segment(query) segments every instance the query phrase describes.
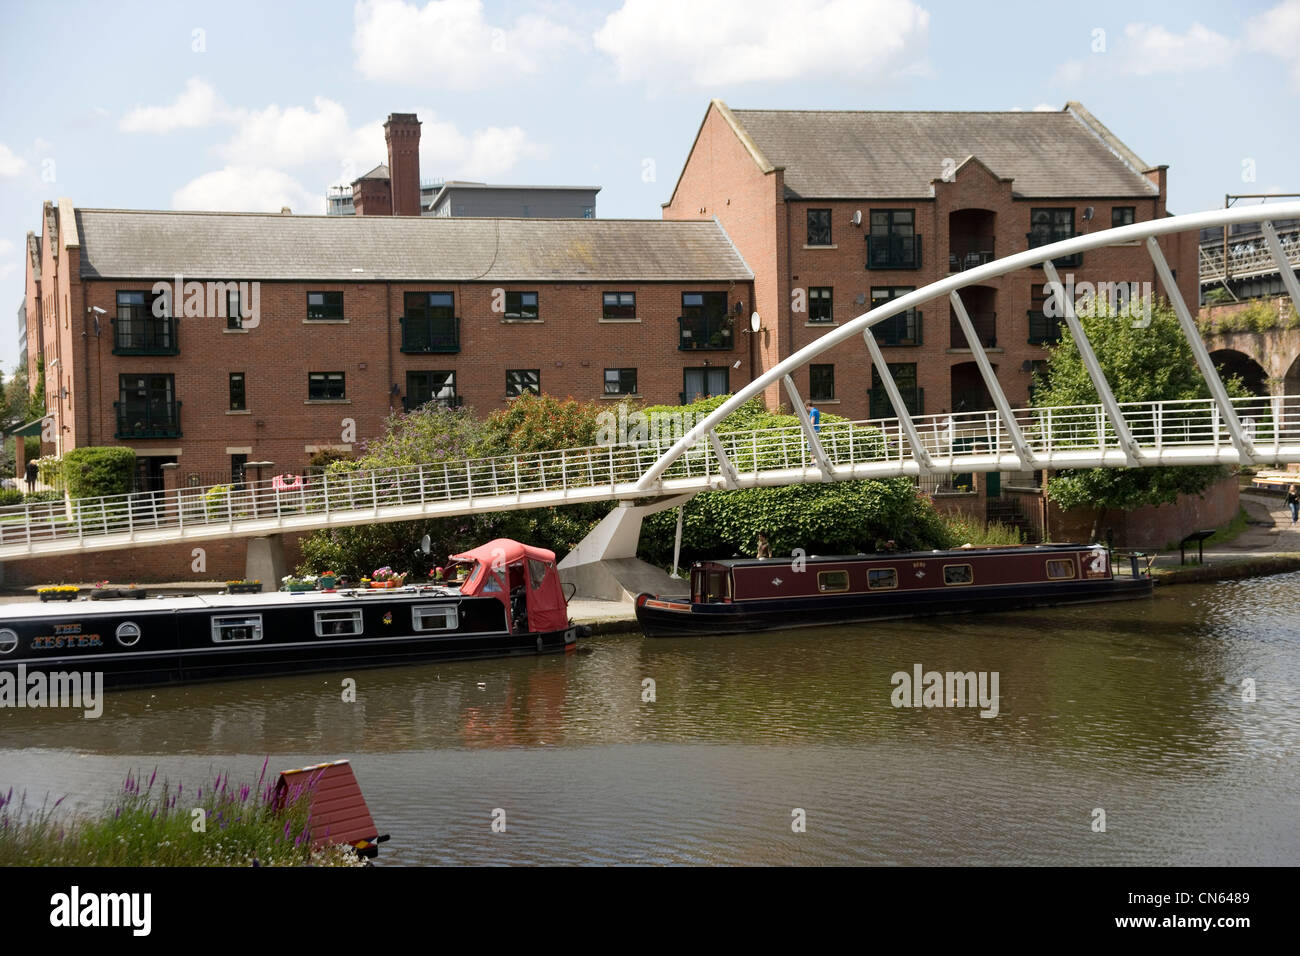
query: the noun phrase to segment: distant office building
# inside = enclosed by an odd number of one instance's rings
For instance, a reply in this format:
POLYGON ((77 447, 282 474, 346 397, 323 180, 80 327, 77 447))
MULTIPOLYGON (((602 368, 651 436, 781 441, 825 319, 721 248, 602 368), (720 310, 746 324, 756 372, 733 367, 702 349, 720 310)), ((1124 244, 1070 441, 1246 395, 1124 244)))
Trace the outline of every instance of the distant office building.
POLYGON ((440 217, 578 218, 595 219, 596 194, 601 190, 599 186, 536 186, 500 185, 459 181, 447 181, 426 208, 425 215, 440 217))

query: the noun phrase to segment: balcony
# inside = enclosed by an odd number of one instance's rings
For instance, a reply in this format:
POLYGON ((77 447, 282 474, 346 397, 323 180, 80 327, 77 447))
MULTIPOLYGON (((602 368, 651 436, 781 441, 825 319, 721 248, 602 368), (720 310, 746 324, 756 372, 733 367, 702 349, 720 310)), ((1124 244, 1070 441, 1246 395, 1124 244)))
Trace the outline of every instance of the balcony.
MULTIPOLYGON (((967 312, 981 346, 987 349, 997 348, 996 312, 967 312)), ((950 313, 950 349, 970 349, 970 345, 962 329, 955 313, 950 313)))
MULTIPOLYGON (((1056 242, 1078 237, 1081 233, 1073 232, 1067 233, 1061 232, 1051 233, 1043 231, 1026 233, 1029 250, 1056 242)), ((1053 265, 1059 268, 1079 268, 1082 264, 1082 253, 1077 253, 1073 255, 1060 257, 1052 260, 1053 265)))
POLYGON ((444 318, 403 316, 400 321, 402 328, 402 341, 400 351, 409 354, 458 353, 460 349, 459 334, 459 317, 444 318))
POLYGON ((179 350, 175 317, 159 317, 131 318, 113 318, 114 340, 113 355, 179 355, 179 350))
POLYGON ((734 349, 733 320, 728 314, 718 316, 686 316, 678 317, 679 327, 679 341, 678 350, 685 351, 720 350, 730 350, 734 349))
POLYGON ((915 310, 909 310, 884 320, 872 328, 872 333, 880 345, 894 347, 917 346, 922 345, 922 312, 915 310))
POLYGON ((404 396, 402 400, 403 411, 408 413, 416 409, 429 405, 433 405, 451 409, 463 407, 464 398, 461 394, 448 397, 432 398, 421 401, 416 401, 404 396))
POLYGON ((982 236, 976 237, 965 236, 951 238, 949 246, 949 264, 948 269, 950 273, 964 271, 992 262, 995 258, 995 240, 993 236, 982 236))
POLYGON ((117 423, 115 439, 166 438, 181 438, 181 401, 165 402, 160 401, 141 404, 114 402, 117 423))
POLYGON ((907 270, 920 269, 922 264, 921 237, 917 235, 888 235, 868 235, 867 240, 867 269, 884 269, 907 270))
POLYGON ((1041 345, 1054 344, 1060 341, 1063 318, 1055 316, 1047 316, 1040 310, 1028 310, 1028 343, 1041 345))
MULTIPOLYGON (((883 387, 869 391, 869 419, 882 419, 897 418, 896 414, 883 387)), ((900 387, 900 393, 909 415, 916 416, 924 414, 924 389, 919 387, 909 389, 900 387)))

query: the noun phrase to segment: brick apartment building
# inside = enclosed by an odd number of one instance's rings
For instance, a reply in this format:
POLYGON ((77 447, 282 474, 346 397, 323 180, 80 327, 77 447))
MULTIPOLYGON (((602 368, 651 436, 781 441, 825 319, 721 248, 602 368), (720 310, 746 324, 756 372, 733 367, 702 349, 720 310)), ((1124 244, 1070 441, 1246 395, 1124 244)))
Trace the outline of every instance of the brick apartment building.
MULTIPOLYGON (((1148 166, 1077 102, 1058 112, 863 112, 732 110, 716 99, 707 111, 663 217, 672 220, 717 219, 755 274, 755 302, 764 326, 756 352, 760 372, 869 308, 958 271, 1059 239, 1166 216, 1166 166, 1148 166)), ((875 331, 887 361, 913 412, 925 413, 993 407, 947 302, 937 302, 896 318, 875 331)), ((1059 320, 1043 316, 1042 269, 1001 278, 963 291, 964 302, 1012 403, 1027 402, 1032 371, 1059 334, 1059 320)), ((863 343, 843 344, 795 379, 802 390, 827 409, 853 418, 893 416, 863 343)), ((1063 281, 1150 282, 1159 296, 1160 286, 1144 247, 1137 245, 1093 252, 1056 263, 1063 281)), ((1187 302, 1197 302, 1196 236, 1176 236, 1160 241, 1187 302)))

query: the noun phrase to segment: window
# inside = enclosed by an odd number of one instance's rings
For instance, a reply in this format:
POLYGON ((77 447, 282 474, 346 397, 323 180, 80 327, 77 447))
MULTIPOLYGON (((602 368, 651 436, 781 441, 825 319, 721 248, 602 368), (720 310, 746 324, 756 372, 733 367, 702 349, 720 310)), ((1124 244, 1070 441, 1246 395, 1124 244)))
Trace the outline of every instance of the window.
POLYGON ((944 565, 944 585, 968 585, 973 583, 973 573, 972 566, 968 564, 961 564, 957 565, 944 565))
MULTIPOLYGON (((1030 301, 1031 307, 1028 311, 1028 344, 1052 344, 1060 341, 1064 319, 1062 315, 1049 316, 1044 312, 1049 296, 1044 290, 1044 284, 1033 284, 1030 291, 1030 301)), ((1059 312, 1064 306, 1058 298, 1054 309, 1059 312)))
POLYGON ((114 327, 114 354, 178 354, 175 321, 171 315, 155 315, 154 310, 159 296, 151 292, 135 291, 120 291, 116 293, 117 314, 113 321, 114 327))
POLYGON ((403 401, 405 410, 410 411, 431 401, 447 407, 457 407, 462 403, 456 392, 455 371, 407 371, 406 376, 406 393, 403 401))
POLYGON ((412 608, 412 623, 413 629, 418 631, 441 630, 455 630, 458 626, 458 610, 456 605, 438 605, 436 606, 416 606, 412 608))
MULTIPOLYGON (((886 319, 873 327, 873 333, 879 343, 885 346, 916 346, 922 344, 922 314, 913 308, 886 319)), ((871 287, 871 308, 876 308, 915 289, 912 285, 904 287, 871 287)))
POLYGON ((337 401, 346 399, 345 378, 345 372, 309 372, 309 401, 337 401))
POLYGON ((6 654, 10 653, 17 648, 19 641, 17 633, 10 628, 0 629, 0 654, 6 654))
POLYGON ((506 318, 520 320, 535 320, 539 319, 538 308, 538 294, 534 292, 516 292, 506 291, 505 296, 506 318))
POLYGON ((831 220, 831 209, 807 209, 807 246, 828 246, 832 244, 831 220))
POLYGON ((242 317, 240 309, 240 301, 239 292, 236 288, 227 292, 227 298, 226 319, 227 323, 226 328, 230 330, 237 330, 242 329, 242 317))
POLYGON ((549 563, 533 558, 527 559, 529 576, 532 590, 540 590, 544 583, 547 575, 552 567, 549 563))
POLYGON ((338 321, 344 319, 343 302, 343 292, 307 292, 307 320, 315 320, 338 321))
POLYGON ((405 353, 455 353, 459 351, 459 326, 454 307, 454 294, 450 292, 418 292, 404 294, 404 311, 402 321, 402 340, 401 351, 405 353))
POLYGON ((248 457, 246 453, 231 454, 231 483, 237 488, 243 488, 245 483, 247 467, 248 457))
POLYGON ((830 401, 835 399, 834 376, 834 364, 815 364, 809 366, 810 373, 809 396, 814 401, 830 401))
POLYGON ((229 373, 229 411, 246 411, 245 373, 233 373, 229 373))
MULTIPOLYGON (((906 409, 910 415, 919 415, 924 413, 924 390, 917 386, 917 365, 913 363, 888 363, 888 370, 898 388, 906 409)), ((870 394, 870 418, 893 418, 897 415, 883 386, 878 368, 872 367, 872 387, 870 394)))
POLYGON ((506 397, 517 397, 527 392, 540 395, 540 369, 513 369, 506 372, 506 397))
POLYGON ((627 292, 605 292, 603 296, 603 318, 607 320, 628 320, 636 318, 635 293, 627 292))
POLYGON ((594 206, 584 206, 582 209, 582 218, 587 219, 594 219, 594 206))
POLYGON ((131 647, 138 643, 142 634, 141 628, 136 623, 128 621, 121 624, 115 629, 115 637, 119 644, 125 647, 131 647))
POLYGON ((809 287, 808 294, 809 322, 834 322, 833 315, 832 287, 809 287))
POLYGON ((682 404, 689 404, 699 399, 729 394, 729 367, 713 367, 685 368, 683 372, 684 389, 680 397, 682 404))
POLYGON ((841 592, 849 590, 849 572, 846 570, 818 571, 818 591, 823 593, 832 592, 841 592))
POLYGON ((868 248, 867 267, 871 269, 915 269, 921 267, 920 237, 915 234, 915 209, 889 209, 885 210, 872 210, 870 214, 870 230, 867 240, 868 248))
MULTIPOLYGON (((1074 208, 1032 208, 1031 213, 1031 228, 1027 236, 1029 249, 1074 237, 1074 208)), ((1053 260, 1054 265, 1062 267, 1078 267, 1082 262, 1082 254, 1059 257, 1053 260)))
POLYGON ((363 633, 362 612, 360 608, 349 610, 328 610, 315 612, 315 635, 321 637, 359 635, 363 633))
POLYGON ((892 568, 886 569, 868 569, 868 589, 892 589, 897 588, 898 583, 896 570, 892 568))
POLYGON ((679 320, 679 350, 730 350, 733 346, 733 324, 727 309, 727 292, 695 292, 682 294, 682 314, 679 320))
POLYGON ((1074 559, 1048 559, 1046 563, 1047 578, 1055 580, 1072 579, 1077 575, 1074 559))
POLYGON ((211 623, 211 636, 214 643, 262 641, 262 618, 260 614, 253 615, 223 616, 213 616, 211 623))
POLYGON ((1112 228, 1131 224, 1135 222, 1135 207, 1129 206, 1124 207, 1113 207, 1111 215, 1111 224, 1112 228))
POLYGON ((119 400, 116 404, 118 438, 135 437, 180 437, 180 402, 175 400, 174 376, 170 374, 130 374, 119 376, 119 400))
POLYGON ((625 368, 623 369, 604 369, 604 395, 632 395, 637 393, 637 368, 625 368))

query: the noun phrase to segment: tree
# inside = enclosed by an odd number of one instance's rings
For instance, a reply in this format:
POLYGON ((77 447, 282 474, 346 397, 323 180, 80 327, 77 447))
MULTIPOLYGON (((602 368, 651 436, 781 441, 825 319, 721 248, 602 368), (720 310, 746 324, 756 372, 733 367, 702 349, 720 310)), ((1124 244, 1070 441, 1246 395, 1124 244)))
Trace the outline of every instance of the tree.
MULTIPOLYGON (((1126 315, 1113 315, 1103 301, 1094 300, 1093 309, 1079 319, 1118 402, 1174 401, 1210 398, 1210 393, 1172 307, 1163 302, 1153 307, 1149 324, 1126 315)), ((1105 516, 1110 509, 1131 509, 1146 505, 1173 503, 1181 494, 1198 494, 1227 473, 1223 466, 1163 466, 1159 467, 1074 469, 1060 471, 1049 479, 1048 494, 1061 508, 1097 507, 1092 539, 1100 539, 1105 516)), ((1099 404, 1100 400, 1068 327, 1063 326, 1061 342, 1050 351, 1045 375, 1035 375, 1034 405, 1042 408, 1099 404)), ((1238 397, 1249 393, 1236 378, 1225 382, 1230 395, 1238 397)))

